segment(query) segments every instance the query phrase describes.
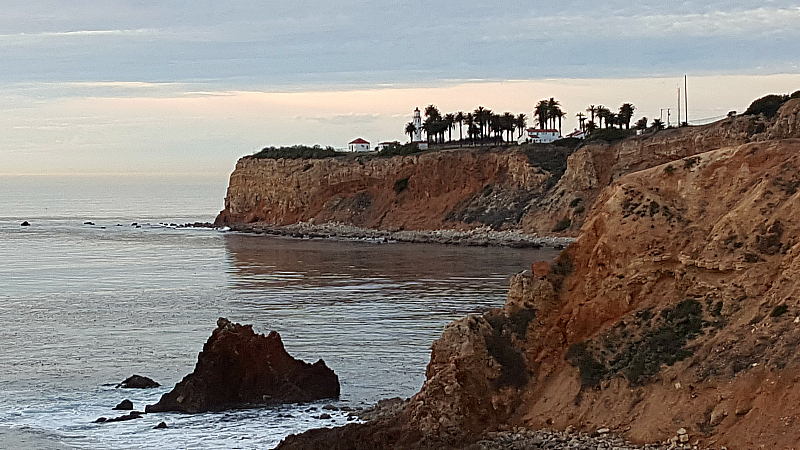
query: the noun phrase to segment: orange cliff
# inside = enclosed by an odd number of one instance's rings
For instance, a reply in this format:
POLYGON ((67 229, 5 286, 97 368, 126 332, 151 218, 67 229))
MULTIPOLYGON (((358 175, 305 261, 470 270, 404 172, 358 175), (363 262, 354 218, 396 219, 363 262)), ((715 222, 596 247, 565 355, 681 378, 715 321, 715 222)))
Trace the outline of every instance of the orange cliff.
POLYGON ((570 225, 562 233, 575 236, 601 190, 623 175, 721 147, 780 137, 797 136, 796 100, 790 100, 775 121, 753 116, 732 118, 704 126, 673 129, 631 138, 614 144, 590 143, 573 152, 566 148, 547 145, 533 145, 478 149, 447 150, 387 158, 359 155, 320 159, 258 159, 251 156, 241 158, 231 176, 224 208, 215 221, 218 226, 240 224, 286 225, 304 222, 322 223, 335 222, 359 227, 393 231, 402 230, 472 229, 487 226, 500 230, 517 230, 532 234, 551 234, 557 222, 568 218, 570 225))
POLYGON ((500 222, 533 195, 542 194, 549 173, 529 163, 527 157, 519 151, 484 151, 469 149, 465 150, 429 152, 415 155, 386 158, 355 156, 308 160, 296 159, 260 159, 246 157, 239 160, 231 178, 224 209, 217 220, 217 224, 226 224, 259 222, 274 225, 286 225, 304 221, 325 222, 339 222, 360 227, 399 230, 467 229, 474 227, 455 217, 453 212, 489 186, 509 197, 496 213, 500 222))
POLYGON ((505 307, 452 322, 434 344, 423 387, 399 413, 371 422, 327 430, 317 430, 287 438, 279 448, 319 448, 326 443, 334 448, 462 448, 493 430, 567 428, 591 432, 603 427, 637 442, 676 442, 727 449, 795 448, 800 440, 800 357, 795 350, 800 342, 800 223, 793 218, 800 216, 800 139, 786 136, 797 135, 800 100, 784 105, 776 122, 753 142, 720 148, 621 176, 599 194, 578 238, 551 265, 513 276, 505 307))

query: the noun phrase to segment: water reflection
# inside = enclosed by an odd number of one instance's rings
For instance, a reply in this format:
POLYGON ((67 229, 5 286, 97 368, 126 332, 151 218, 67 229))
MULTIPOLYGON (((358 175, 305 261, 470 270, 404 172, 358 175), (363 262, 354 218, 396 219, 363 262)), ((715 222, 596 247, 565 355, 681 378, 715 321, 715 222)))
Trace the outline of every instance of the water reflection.
POLYGON ((458 279, 462 280, 495 278, 506 279, 512 274, 529 267, 532 262, 553 259, 559 251, 552 249, 515 249, 395 243, 386 244, 382 243, 321 240, 305 240, 234 234, 227 234, 224 239, 233 269, 232 273, 237 287, 248 289, 294 285, 317 285, 350 284, 355 280, 392 280, 396 282, 425 283, 436 280, 458 279))
POLYGON ((341 376, 343 400, 370 403, 384 397, 412 395, 421 386, 429 354, 430 343, 437 338, 445 324, 455 319, 502 305, 506 295, 510 275, 530 266, 533 261, 553 259, 558 251, 551 249, 511 249, 412 244, 385 244, 358 242, 289 239, 247 235, 230 234, 225 236, 225 246, 229 256, 231 288, 238 294, 229 298, 230 310, 252 322, 257 330, 275 329, 280 332, 290 353, 308 361, 321 357, 341 376))

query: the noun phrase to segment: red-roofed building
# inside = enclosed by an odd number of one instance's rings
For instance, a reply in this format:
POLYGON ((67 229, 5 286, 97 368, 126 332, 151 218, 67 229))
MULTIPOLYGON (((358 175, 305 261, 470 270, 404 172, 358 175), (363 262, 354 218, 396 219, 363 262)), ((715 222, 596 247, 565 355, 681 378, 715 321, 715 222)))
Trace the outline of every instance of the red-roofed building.
POLYGON ((353 152, 365 152, 370 151, 370 143, 362 138, 358 138, 348 143, 348 151, 353 152))
POLYGON ((550 143, 561 138, 560 132, 556 129, 545 129, 527 128, 524 134, 518 141, 520 144, 525 143, 550 143))

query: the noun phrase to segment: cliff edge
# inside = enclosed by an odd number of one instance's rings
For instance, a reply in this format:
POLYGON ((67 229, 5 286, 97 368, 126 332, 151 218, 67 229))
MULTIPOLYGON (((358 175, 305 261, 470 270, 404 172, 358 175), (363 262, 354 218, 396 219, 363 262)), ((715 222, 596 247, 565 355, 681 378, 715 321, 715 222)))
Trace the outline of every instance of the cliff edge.
POLYGON ((619 177, 599 194, 578 238, 550 265, 539 265, 513 278, 505 307, 450 323, 433 346, 424 385, 400 414, 374 422, 289 436, 279 448, 315 448, 316 443, 335 442, 334 448, 462 448, 496 430, 556 428, 592 432, 605 427, 635 442, 670 442, 735 449, 795 447, 800 438, 800 357, 795 350, 800 341, 800 223, 792 219, 800 212, 800 139, 784 137, 797 132, 799 100, 785 104, 778 119, 759 139, 686 157, 619 177), (775 134, 775 127, 791 130, 775 134))
POLYGON ((530 234, 563 234, 576 236, 601 190, 624 175, 711 150, 746 143, 798 136, 798 99, 786 103, 775 120, 757 116, 732 117, 709 125, 664 130, 630 138, 613 144, 591 142, 575 150, 559 146, 534 144, 487 149, 479 148, 433 151, 413 155, 388 158, 361 155, 316 159, 260 159, 250 156, 240 158, 231 176, 223 210, 216 219, 216 226, 250 224, 278 226, 302 223, 339 223, 363 228, 387 230, 467 230, 489 226, 495 230, 516 230, 530 234))

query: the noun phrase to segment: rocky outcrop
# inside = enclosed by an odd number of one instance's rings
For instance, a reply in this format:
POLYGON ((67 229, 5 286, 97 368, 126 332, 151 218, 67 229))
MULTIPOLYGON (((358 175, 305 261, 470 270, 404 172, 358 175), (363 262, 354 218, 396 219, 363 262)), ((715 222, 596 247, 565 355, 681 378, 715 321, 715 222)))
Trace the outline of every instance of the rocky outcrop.
POLYGON ((273 225, 284 225, 302 222, 339 222, 360 227, 390 230, 432 230, 450 228, 466 229, 517 220, 530 197, 544 192, 550 173, 529 163, 528 157, 520 151, 488 151, 467 149, 432 152, 391 158, 363 157, 342 157, 311 160, 293 159, 259 159, 248 157, 240 159, 231 177, 224 209, 216 220, 217 225, 258 222, 273 225), (469 209, 470 202, 481 201, 475 197, 488 198, 503 197, 484 208, 469 209))
POLYGON ((340 389, 338 377, 321 359, 312 365, 293 358, 285 350, 279 334, 273 330, 266 336, 254 333, 251 325, 235 324, 221 317, 199 356, 195 370, 176 385, 172 391, 163 395, 157 404, 146 406, 146 412, 176 411, 191 413, 292 402, 305 402, 326 398, 338 398, 340 389))

